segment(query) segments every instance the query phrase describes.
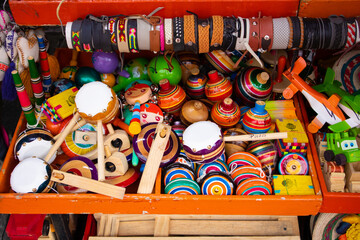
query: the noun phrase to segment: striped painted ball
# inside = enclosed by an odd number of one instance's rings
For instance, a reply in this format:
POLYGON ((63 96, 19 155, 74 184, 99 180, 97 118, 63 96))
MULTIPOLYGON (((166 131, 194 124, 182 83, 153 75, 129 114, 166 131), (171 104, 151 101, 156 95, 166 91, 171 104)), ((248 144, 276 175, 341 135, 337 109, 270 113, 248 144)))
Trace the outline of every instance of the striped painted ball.
POLYGON ((224 74, 230 74, 235 71, 239 69, 238 68, 234 68, 234 63, 231 58, 227 56, 225 52, 221 50, 215 50, 213 51, 205 54, 205 56, 206 58, 212 66, 220 72, 224 74))
POLYGON ((226 173, 220 172, 209 172, 200 182, 202 195, 232 195, 234 191, 234 184, 230 176, 229 177, 226 173))
POLYGON ((205 92, 206 96, 209 100, 213 102, 217 102, 222 100, 231 96, 233 91, 231 83, 229 79, 224 77, 220 75, 217 71, 213 70, 208 73, 209 79, 205 87, 205 92))
POLYGON ((199 195, 201 192, 200 188, 197 182, 193 180, 184 178, 179 178, 169 182, 165 187, 165 194, 185 195, 199 195))
POLYGON ((167 79, 164 79, 160 81, 160 89, 158 93, 158 105, 164 112, 171 113, 179 113, 183 104, 185 103, 186 99, 186 94, 185 92, 180 86, 176 85, 172 86, 167 79))
POLYGON ((243 121, 243 127, 246 132, 255 134, 268 132, 271 126, 271 118, 269 114, 265 109, 265 102, 261 101, 257 101, 255 104, 255 107, 248 110, 244 116, 243 121))
POLYGON ((206 76, 202 74, 197 74, 199 75, 192 75, 187 79, 186 86, 187 94, 193 99, 200 99, 205 97, 205 86, 207 81, 207 77, 206 76))
POLYGON ((262 140, 264 141, 258 141, 252 142, 247 146, 246 151, 253 154, 254 155, 259 159, 262 165, 264 173, 269 173, 269 168, 271 168, 272 172, 274 171, 275 167, 277 154, 275 145, 271 142, 267 140, 262 140))
POLYGON ((222 101, 220 101, 215 104, 212 108, 211 112, 211 116, 214 122, 218 124, 218 125, 222 127, 229 128, 235 125, 239 122, 241 114, 239 107, 231 98, 226 98, 222 101))
POLYGON ((250 179, 245 180, 240 184, 239 184, 236 190, 236 195, 271 195, 272 193, 272 188, 269 182, 261 178, 252 178, 250 179))

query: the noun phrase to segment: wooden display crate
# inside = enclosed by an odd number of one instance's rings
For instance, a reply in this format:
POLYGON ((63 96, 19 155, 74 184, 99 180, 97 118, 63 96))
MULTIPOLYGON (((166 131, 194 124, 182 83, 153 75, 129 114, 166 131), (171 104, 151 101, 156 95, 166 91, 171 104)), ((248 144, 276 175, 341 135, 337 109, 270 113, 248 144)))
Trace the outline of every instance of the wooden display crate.
POLYGON ((287 239, 296 240, 300 239, 298 223, 296 216, 243 216, 235 215, 231 216, 225 215, 113 215, 103 214, 97 217, 98 223, 97 236, 88 238, 92 240, 129 239, 150 239, 153 237, 161 237, 161 239, 242 239, 287 239))
MULTIPOLYGON (((338 192, 332 192, 328 191, 324 177, 321 167, 319 157, 315 147, 315 144, 313 136, 309 135, 309 142, 311 146, 311 152, 314 159, 315 164, 318 177, 323 195, 323 202, 319 212, 328 213, 360 213, 360 206, 359 202, 360 198, 360 193, 338 192)), ((306 113, 303 118, 306 125, 309 122, 306 113)), ((300 104, 302 108, 306 108, 304 103, 301 99, 300 104)))
MULTIPOLYGON (((11 193, 9 181, 11 172, 16 165, 18 161, 14 159, 13 152, 16 138, 13 138, 0 173, 0 213, 96 213, 100 212, 105 213, 134 214, 213 214, 236 215, 310 215, 318 213, 322 202, 322 196, 313 159, 311 152, 316 150, 313 144, 309 146, 307 157, 309 164, 309 171, 314 187, 315 195, 297 196, 298 195, 280 196, 273 195, 261 196, 239 196, 235 195, 227 196, 213 196, 199 195, 195 196, 175 195, 162 194, 161 189, 161 178, 159 173, 158 175, 154 194, 136 194, 126 193, 123 200, 116 199, 98 194, 78 194, 34 193, 23 194, 11 193)), ((26 120, 22 114, 14 134, 15 137, 25 128, 26 120)), ((302 120, 302 116, 306 115, 304 108, 300 108, 297 97, 294 102, 299 119, 302 120)))

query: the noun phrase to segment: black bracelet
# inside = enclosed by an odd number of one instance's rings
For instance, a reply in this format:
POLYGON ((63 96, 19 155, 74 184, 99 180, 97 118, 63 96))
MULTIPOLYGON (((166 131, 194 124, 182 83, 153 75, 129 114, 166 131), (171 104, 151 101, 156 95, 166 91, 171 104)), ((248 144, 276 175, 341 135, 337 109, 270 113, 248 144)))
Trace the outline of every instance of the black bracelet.
POLYGON ((128 43, 129 48, 130 52, 134 53, 138 53, 139 51, 137 37, 137 20, 135 19, 128 19, 127 25, 128 43))
POLYGON ((234 51, 235 50, 236 40, 237 37, 232 34, 235 32, 236 32, 236 19, 235 19, 231 17, 224 17, 223 20, 224 24, 223 35, 223 42, 221 48, 222 50, 226 51, 226 50, 230 51, 234 51))
POLYGON ((102 29, 102 22, 92 21, 92 41, 94 49, 95 50, 99 50, 103 47, 101 45, 102 29))
POLYGON ((85 52, 91 52, 93 51, 92 40, 92 24, 90 19, 87 18, 83 20, 83 21, 80 32, 80 42, 82 47, 85 52))
POLYGON ((325 19, 321 19, 323 20, 324 28, 324 36, 325 40, 324 43, 325 41, 324 49, 330 49, 331 41, 332 27, 331 29, 330 20, 326 18, 325 19))
POLYGON ((291 21, 292 21, 293 33, 293 40, 292 44, 291 49, 298 49, 300 45, 301 37, 301 31, 300 22, 298 17, 290 17, 291 21))
POLYGON ((111 52, 112 50, 111 41, 111 37, 110 30, 108 28, 108 17, 106 17, 102 20, 104 20, 104 23, 102 23, 103 33, 102 31, 101 42, 102 47, 101 49, 105 52, 111 52))
POLYGON ((73 49, 77 50, 78 51, 82 51, 83 49, 81 45, 80 38, 80 31, 82 23, 82 20, 75 20, 72 25, 71 33, 71 37, 73 49))
POLYGON ((183 18, 178 17, 174 17, 176 18, 173 18, 173 36, 174 40, 173 41, 173 47, 175 52, 183 51, 184 49, 184 41, 183 18))
POLYGON ((346 43, 347 33, 347 28, 344 19, 340 17, 335 16, 333 17, 329 17, 329 19, 331 23, 333 29, 334 41, 333 45, 331 49, 340 49, 344 47, 346 43))

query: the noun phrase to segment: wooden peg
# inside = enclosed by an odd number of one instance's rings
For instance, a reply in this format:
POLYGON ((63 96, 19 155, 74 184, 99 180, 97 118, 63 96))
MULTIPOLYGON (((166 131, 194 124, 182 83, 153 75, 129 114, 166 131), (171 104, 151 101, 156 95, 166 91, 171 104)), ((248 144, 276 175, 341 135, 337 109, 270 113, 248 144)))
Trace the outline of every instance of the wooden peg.
POLYGON ((171 133, 171 127, 163 123, 158 123, 155 133, 158 133, 155 138, 152 144, 141 179, 137 193, 144 194, 149 194, 152 192, 155 182, 156 177, 165 149, 171 133))
POLYGON ((105 179, 105 170, 104 151, 104 140, 102 130, 102 122, 103 121, 99 120, 97 122, 97 136, 98 142, 97 146, 98 154, 98 180, 100 181, 104 181, 105 179))
POLYGON ((125 188, 120 187, 106 183, 101 182, 91 179, 80 176, 75 175, 70 173, 64 172, 57 170, 53 170, 52 175, 50 180, 56 182, 76 187, 81 189, 85 189, 89 191, 97 193, 116 198, 121 199, 123 199, 125 192, 125 188))
POLYGON ((279 132, 275 133, 270 133, 256 134, 252 134, 233 136, 226 136, 224 137, 224 141, 255 141, 264 140, 283 139, 288 137, 288 136, 287 132, 279 132))
MULTIPOLYGON (((76 130, 80 128, 86 124, 86 120, 82 119, 78 122, 77 122, 70 132, 76 131, 76 130)), ((54 136, 54 139, 55 141, 60 137, 61 133, 57 134, 59 135, 54 136)))
POLYGON ((74 142, 80 144, 93 144, 93 145, 97 143, 97 133, 94 131, 82 131, 76 130, 75 133, 75 137, 74 142))

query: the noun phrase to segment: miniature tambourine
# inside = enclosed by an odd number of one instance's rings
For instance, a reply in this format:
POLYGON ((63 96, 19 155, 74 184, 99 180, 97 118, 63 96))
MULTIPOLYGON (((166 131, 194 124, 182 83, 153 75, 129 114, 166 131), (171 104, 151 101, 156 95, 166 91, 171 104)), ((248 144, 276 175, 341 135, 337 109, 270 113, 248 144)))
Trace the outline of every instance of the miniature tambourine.
POLYGON ((220 157, 224 152, 224 144, 221 130, 218 125, 212 122, 208 121, 201 121, 192 124, 187 128, 185 130, 183 134, 183 147, 186 154, 189 159, 197 163, 208 163, 214 161, 220 157))
POLYGON ((201 192, 200 188, 197 182, 193 180, 184 178, 178 178, 168 183, 165 187, 165 194, 187 195, 199 195, 201 192))
MULTIPOLYGON (((142 126, 142 130, 139 134, 134 136, 133 141, 133 148, 136 154, 141 161, 145 163, 147 160, 150 150, 153 141, 155 137, 155 131, 158 123, 149 123, 142 126)), ((171 129, 170 137, 168 142, 163 156, 161 162, 160 166, 163 167, 175 161, 179 155, 180 149, 180 144, 179 139, 175 132, 171 129)))
POLYGON ((216 160, 216 161, 210 163, 204 164, 200 164, 198 168, 197 169, 196 174, 197 178, 201 178, 202 177, 210 172, 214 171, 217 172, 221 172, 228 173, 229 169, 226 163, 220 160, 216 160))
POLYGON ((360 90, 360 83, 359 79, 360 69, 360 51, 358 50, 354 50, 356 51, 351 51, 346 54, 343 56, 334 64, 333 69, 335 72, 335 79, 341 82, 342 86, 343 90, 344 89, 351 94, 360 90))
POLYGON ((251 166, 255 167, 260 168, 262 167, 261 163, 257 157, 250 153, 246 152, 237 152, 233 154, 227 159, 227 164, 228 164, 230 169, 232 170, 243 166, 251 166))
POLYGON ((306 175, 308 174, 309 166, 307 159, 302 155, 297 153, 290 153, 281 158, 280 162, 279 163, 279 173, 282 175, 306 175))
MULTIPOLYGON (((25 160, 23 159, 34 157, 42 159, 45 157, 51 148, 54 142, 53 135, 47 130, 40 128, 34 128, 32 129, 27 129, 20 133, 15 144, 14 151, 14 156, 20 161, 25 160)), ((56 151, 51 157, 48 163, 52 163, 55 159, 57 155, 56 151)))
POLYGON ((236 191, 236 195, 271 195, 272 193, 272 188, 269 182, 261 178, 253 178, 245 180, 237 187, 236 191))
POLYGON ((14 169, 11 174, 10 179, 10 185, 13 191, 20 193, 35 193, 48 192, 51 188, 54 183, 50 181, 51 175, 52 170, 50 165, 41 159, 30 157, 32 158, 27 158, 20 162, 14 169))
POLYGON ((248 166, 243 166, 237 168, 231 172, 231 176, 235 183, 238 185, 243 181, 247 179, 256 177, 264 179, 266 179, 266 176, 262 169, 258 167, 248 166))
MULTIPOLYGON (((93 162, 85 157, 78 156, 76 157, 71 158, 63 164, 60 168, 61 171, 71 173, 76 175, 85 177, 91 179, 98 180, 98 177, 97 170, 93 162)), ((83 193, 87 192, 87 190, 81 189, 74 187, 62 184, 57 184, 56 188, 58 192, 63 193, 83 193)))
POLYGON ((164 186, 166 186, 169 182, 179 178, 185 178, 195 180, 194 176, 194 172, 191 168, 179 163, 174 163, 172 164, 167 166, 164 176, 164 186))
POLYGON ((200 180, 199 184, 201 187, 201 191, 203 195, 232 195, 234 190, 234 183, 230 176, 228 174, 221 172, 209 172, 205 177, 200 180))

